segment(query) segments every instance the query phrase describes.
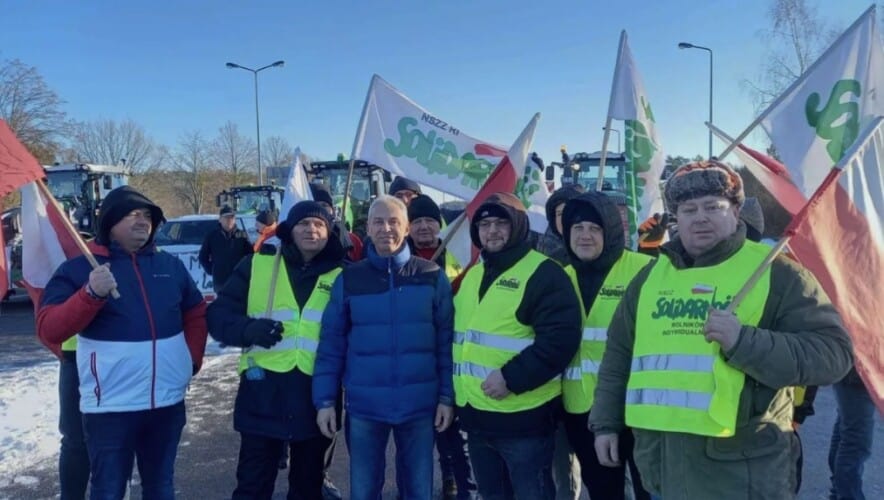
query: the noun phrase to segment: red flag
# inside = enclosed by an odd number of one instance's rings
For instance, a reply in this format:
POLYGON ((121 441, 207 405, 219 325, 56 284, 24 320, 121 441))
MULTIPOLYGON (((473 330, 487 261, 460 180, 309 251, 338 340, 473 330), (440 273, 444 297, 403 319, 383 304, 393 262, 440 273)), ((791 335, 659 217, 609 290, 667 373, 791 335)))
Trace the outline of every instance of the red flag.
POLYGON ((884 165, 884 117, 879 117, 830 173, 802 212, 797 215, 787 229, 787 234, 794 232, 789 245, 795 257, 816 276, 838 310, 853 341, 857 368, 880 412, 884 415, 884 314, 884 238, 881 220, 884 215, 884 181, 881 176, 884 165))
MULTIPOLYGON (((803 208, 807 201, 806 196, 793 183, 787 168, 783 164, 771 157, 746 146, 739 144, 734 150, 738 158, 760 183, 765 187, 784 209, 794 216, 803 208)), ((707 124, 716 136, 729 145, 733 142, 732 138, 713 125, 707 124)))
POLYGON ((13 192, 25 184, 44 177, 44 171, 41 165, 37 161, 18 140, 15 135, 5 121, 0 120, 0 198, 13 192))
MULTIPOLYGON (((6 254, 7 250, 5 245, 2 227, 0 227, 0 301, 4 298, 9 288, 8 273, 9 268, 7 262, 6 254)), ((0 203, 0 213, 2 213, 2 203, 0 203)))
POLYGON ((63 220, 65 215, 58 210, 58 205, 44 197, 34 181, 22 187, 22 212, 23 260, 22 268, 23 282, 36 308, 39 304, 42 291, 58 267, 66 260, 81 254, 80 250, 70 232, 66 230, 63 220))
POLYGON ((518 180, 527 165, 535 129, 540 117, 538 112, 531 120, 495 168, 471 201, 467 204, 464 214, 465 219, 451 238, 447 247, 461 263, 465 262, 464 254, 466 254, 465 248, 470 248, 468 262, 460 276, 453 281, 453 288, 458 284, 466 272, 478 259, 478 249, 472 245, 469 233, 469 227, 474 214, 479 207, 490 195, 500 192, 513 193, 516 189, 518 180))

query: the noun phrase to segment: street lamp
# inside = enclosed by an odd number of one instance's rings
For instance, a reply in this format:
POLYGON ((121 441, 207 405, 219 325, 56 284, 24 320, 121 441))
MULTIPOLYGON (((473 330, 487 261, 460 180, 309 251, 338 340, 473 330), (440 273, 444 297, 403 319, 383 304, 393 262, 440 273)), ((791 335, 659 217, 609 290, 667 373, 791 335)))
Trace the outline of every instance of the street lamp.
POLYGON ((618 137, 617 141, 618 145, 618 154, 622 154, 621 143, 621 138, 620 131, 617 129, 602 126, 602 131, 607 130, 611 132, 616 132, 618 137))
POLYGON ((254 69, 230 62, 226 62, 226 67, 231 69, 238 68, 252 72, 254 76, 255 100, 256 127, 257 143, 257 156, 259 180, 260 185, 264 185, 264 178, 261 163, 261 151, 260 126, 258 100, 258 73, 266 69, 274 67, 280 67, 284 66, 284 60, 280 60, 257 69, 254 69))
MULTIPOLYGON (((696 49, 708 51, 709 55, 709 121, 710 125, 713 124, 713 53, 711 49, 706 47, 700 46, 685 42, 682 42, 678 44, 678 49, 696 49)), ((712 158, 712 147, 713 135, 710 127, 708 134, 709 134, 709 148, 708 157, 712 158)))

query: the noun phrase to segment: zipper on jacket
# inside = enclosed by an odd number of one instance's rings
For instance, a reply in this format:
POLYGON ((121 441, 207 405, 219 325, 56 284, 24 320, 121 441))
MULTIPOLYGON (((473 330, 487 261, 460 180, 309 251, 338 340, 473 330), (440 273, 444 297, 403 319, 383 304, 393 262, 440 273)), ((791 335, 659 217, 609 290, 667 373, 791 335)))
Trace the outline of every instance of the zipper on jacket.
POLYGON ((399 379, 398 374, 399 359, 398 352, 398 331, 396 327, 396 322, 394 317, 396 304, 395 297, 396 292, 393 273, 393 265, 392 267, 393 257, 388 257, 388 271, 390 291, 390 321, 392 336, 394 366, 393 364, 393 383, 394 391, 398 386, 399 379))
POLYGON ((150 395, 151 410, 155 408, 156 367, 156 342, 157 340, 155 326, 147 294, 137 261, 136 254, 132 253, 131 256, 134 270, 139 283, 151 331, 152 347, 151 388, 150 395))
POLYGON ((95 387, 93 388, 93 392, 96 398, 96 407, 100 407, 101 395, 101 390, 97 367, 97 354, 94 350, 90 355, 90 371, 93 377, 95 383, 95 387))

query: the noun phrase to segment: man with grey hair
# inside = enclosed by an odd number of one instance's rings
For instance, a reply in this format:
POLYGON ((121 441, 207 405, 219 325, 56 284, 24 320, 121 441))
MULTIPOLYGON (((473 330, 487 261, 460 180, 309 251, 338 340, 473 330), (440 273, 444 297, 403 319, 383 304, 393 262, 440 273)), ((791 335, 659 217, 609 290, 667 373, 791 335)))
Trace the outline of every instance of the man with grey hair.
POLYGON ((444 431, 452 421, 454 398, 452 370, 453 306, 450 286, 444 271, 435 263, 412 255, 406 241, 409 229, 407 211, 403 202, 391 196, 379 196, 369 208, 367 229, 370 240, 366 249, 366 258, 344 269, 332 286, 330 302, 324 311, 313 380, 313 402, 318 411, 317 423, 324 434, 331 437, 337 429, 335 402, 342 390, 347 408, 345 434, 350 454, 350 477, 351 499, 373 499, 380 497, 384 482, 385 453, 391 431, 396 444, 397 486, 402 499, 432 499, 434 432, 444 431))

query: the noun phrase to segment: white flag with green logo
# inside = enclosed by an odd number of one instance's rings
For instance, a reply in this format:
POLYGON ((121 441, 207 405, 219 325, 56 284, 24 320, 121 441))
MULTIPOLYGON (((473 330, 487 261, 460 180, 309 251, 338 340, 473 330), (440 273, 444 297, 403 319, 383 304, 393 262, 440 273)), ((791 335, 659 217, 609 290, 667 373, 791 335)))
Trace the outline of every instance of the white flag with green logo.
POLYGON ((609 118, 624 120, 626 168, 625 177, 629 227, 627 236, 634 244, 638 225, 648 217, 663 210, 660 188, 660 178, 665 166, 665 158, 657 133, 654 115, 641 78, 628 45, 626 32, 622 30, 608 113, 609 118))
MULTIPOLYGON (((353 149, 353 158, 373 163, 396 175, 400 175, 424 185, 466 200, 472 200, 494 169, 507 153, 507 148, 474 138, 461 131, 458 126, 427 111, 379 76, 375 74, 372 79, 353 149)), ((549 194, 543 179, 543 172, 530 161, 516 172, 518 183, 515 194, 522 200, 529 212, 532 230, 543 233, 546 229, 545 204, 549 194)))
POLYGON ((884 116, 884 53, 878 33, 874 7, 870 7, 794 84, 763 113, 762 127, 766 130, 780 158, 789 169, 793 181, 805 193, 813 193, 833 167, 857 139, 860 131, 879 116, 884 116))

